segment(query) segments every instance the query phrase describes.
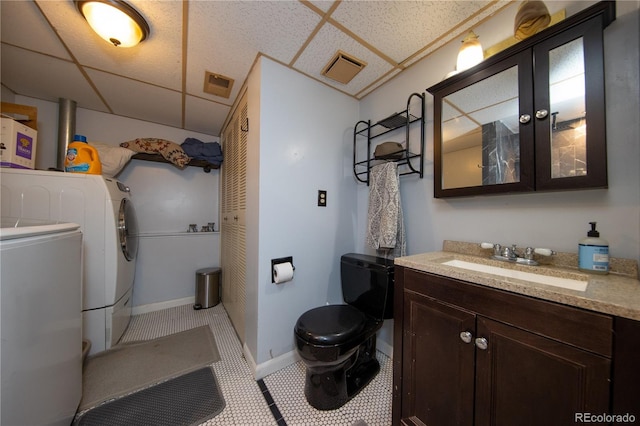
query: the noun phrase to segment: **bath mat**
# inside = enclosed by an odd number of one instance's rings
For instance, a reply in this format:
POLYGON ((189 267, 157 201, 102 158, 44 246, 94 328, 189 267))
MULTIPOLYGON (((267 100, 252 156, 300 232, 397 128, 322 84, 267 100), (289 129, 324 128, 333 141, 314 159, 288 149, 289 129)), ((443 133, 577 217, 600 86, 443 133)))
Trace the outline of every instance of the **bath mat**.
POLYGON ((108 402, 88 411, 77 419, 74 425, 91 426, 95 425, 106 426, 158 426, 197 425, 204 422, 220 413, 225 408, 225 402, 211 367, 205 367, 115 400, 108 402))
POLYGON ((146 341, 119 344, 108 350, 87 358, 83 369, 83 395, 79 408, 79 412, 97 405, 107 400, 113 399, 208 365, 221 359, 209 326, 202 326, 193 329, 146 341))

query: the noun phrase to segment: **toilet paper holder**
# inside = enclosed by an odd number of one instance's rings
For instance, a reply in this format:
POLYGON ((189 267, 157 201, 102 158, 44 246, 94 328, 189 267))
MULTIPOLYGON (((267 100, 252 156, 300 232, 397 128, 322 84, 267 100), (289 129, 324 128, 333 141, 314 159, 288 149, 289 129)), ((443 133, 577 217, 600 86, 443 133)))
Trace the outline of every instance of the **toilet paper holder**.
POLYGON ((276 264, 286 263, 288 262, 292 264, 293 271, 294 269, 295 271, 295 266, 293 266, 293 260, 292 256, 288 256, 290 257, 285 257, 273 259, 271 261, 271 282, 275 284, 274 268, 276 264))

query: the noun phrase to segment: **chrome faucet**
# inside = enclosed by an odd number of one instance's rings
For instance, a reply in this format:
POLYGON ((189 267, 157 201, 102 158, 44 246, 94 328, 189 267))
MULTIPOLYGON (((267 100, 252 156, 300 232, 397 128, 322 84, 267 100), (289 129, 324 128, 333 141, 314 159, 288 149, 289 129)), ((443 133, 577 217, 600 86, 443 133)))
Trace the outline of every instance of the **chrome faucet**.
POLYGON ((493 249, 493 253, 492 258, 498 260, 533 266, 538 265, 538 263, 534 258, 534 254, 546 256, 556 255, 556 252, 550 249, 540 248, 526 247, 522 255, 517 248, 516 244, 514 244, 510 247, 492 243, 484 242, 480 244, 481 248, 488 249, 493 249))
POLYGON ((514 261, 519 257, 521 257, 518 252, 515 244, 513 244, 512 247, 503 247, 502 252, 500 256, 506 260, 514 261))

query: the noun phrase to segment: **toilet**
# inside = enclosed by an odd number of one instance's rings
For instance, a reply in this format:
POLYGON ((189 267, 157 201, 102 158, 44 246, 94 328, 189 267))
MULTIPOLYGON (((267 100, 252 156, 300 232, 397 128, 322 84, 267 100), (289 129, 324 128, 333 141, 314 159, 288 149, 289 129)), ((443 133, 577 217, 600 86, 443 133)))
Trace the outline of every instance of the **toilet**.
POLYGON ((333 410, 342 406, 362 390, 378 373, 380 366, 376 358, 376 333, 382 326, 384 319, 393 318, 393 294, 394 272, 393 260, 367 255, 351 253, 342 256, 340 266, 342 291, 345 304, 321 306, 307 311, 300 316, 294 328, 296 348, 306 367, 305 396, 310 405, 320 410, 333 410))

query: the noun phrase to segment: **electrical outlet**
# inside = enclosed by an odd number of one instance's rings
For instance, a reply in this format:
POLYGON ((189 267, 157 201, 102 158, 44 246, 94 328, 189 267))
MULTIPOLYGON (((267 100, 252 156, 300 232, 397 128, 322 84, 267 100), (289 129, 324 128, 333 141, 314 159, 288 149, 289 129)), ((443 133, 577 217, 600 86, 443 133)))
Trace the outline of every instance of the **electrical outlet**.
POLYGON ((327 191, 325 190, 318 190, 318 206, 322 207, 326 207, 327 199, 327 191))

